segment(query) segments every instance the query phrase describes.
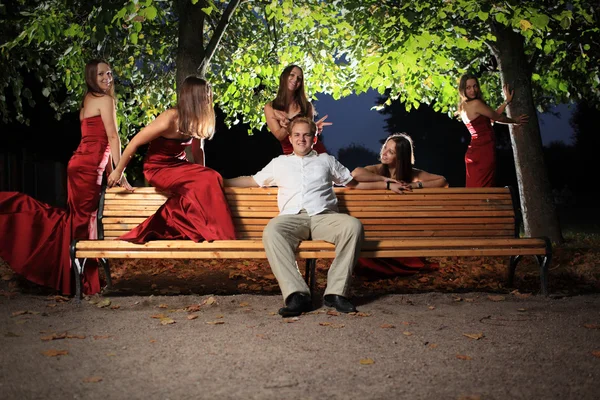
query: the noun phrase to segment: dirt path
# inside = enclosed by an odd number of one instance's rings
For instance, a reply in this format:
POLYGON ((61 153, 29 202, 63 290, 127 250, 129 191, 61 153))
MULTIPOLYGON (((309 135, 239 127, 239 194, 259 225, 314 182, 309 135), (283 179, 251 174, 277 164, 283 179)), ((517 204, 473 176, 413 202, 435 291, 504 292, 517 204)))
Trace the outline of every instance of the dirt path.
POLYGON ((0 297, 0 341, 2 360, 0 367, 0 391, 3 399, 172 399, 195 398, 226 399, 325 399, 387 399, 394 398, 417 399, 588 399, 597 398, 600 375, 600 294, 551 299, 515 294, 502 295, 483 293, 443 294, 435 293, 358 298, 359 315, 339 315, 326 308, 288 321, 275 314, 281 302, 279 295, 244 295, 114 296, 93 298, 80 304, 57 297, 26 294, 0 297))

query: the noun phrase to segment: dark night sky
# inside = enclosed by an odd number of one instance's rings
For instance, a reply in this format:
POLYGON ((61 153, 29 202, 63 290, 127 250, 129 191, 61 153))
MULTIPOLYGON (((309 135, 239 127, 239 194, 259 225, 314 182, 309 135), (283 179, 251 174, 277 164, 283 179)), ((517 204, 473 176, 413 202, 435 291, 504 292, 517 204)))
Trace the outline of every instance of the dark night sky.
MULTIPOLYGON (((339 149, 354 143, 365 147, 378 153, 381 146, 379 140, 386 137, 384 115, 370 108, 375 105, 378 94, 375 90, 357 96, 353 95, 336 101, 329 95, 319 94, 314 104, 319 114, 318 118, 328 115, 327 121, 333 123, 333 125, 325 127, 324 134, 325 143, 330 154, 336 155, 339 149)), ((547 146, 550 142, 561 140, 570 145, 573 131, 569 124, 569 120, 573 107, 566 105, 560 105, 552 111, 560 113, 560 119, 548 113, 540 114, 540 125, 543 143, 547 146)))

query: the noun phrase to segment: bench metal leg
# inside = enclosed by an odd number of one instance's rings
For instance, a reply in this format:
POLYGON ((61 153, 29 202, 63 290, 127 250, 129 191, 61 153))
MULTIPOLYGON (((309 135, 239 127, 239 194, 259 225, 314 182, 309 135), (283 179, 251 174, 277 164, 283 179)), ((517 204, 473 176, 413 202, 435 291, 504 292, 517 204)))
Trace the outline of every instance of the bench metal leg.
POLYGON ((70 247, 71 267, 74 275, 75 285, 75 301, 78 302, 82 299, 82 282, 83 270, 85 263, 85 258, 81 264, 79 259, 75 257, 76 251, 76 245, 79 240, 73 240, 70 247))
POLYGON ((305 276, 305 280, 309 288, 312 297, 314 297, 315 290, 316 284, 316 259, 306 259, 305 276))
POLYGON ((522 257, 521 255, 516 255, 518 256, 511 256, 510 259, 509 269, 508 278, 508 287, 512 287, 514 282, 514 279, 516 268, 518 264, 522 257))
POLYGON ((112 283, 111 275, 110 272, 110 268, 108 259, 104 258, 100 258, 99 261, 102 266, 104 270, 106 281, 106 288, 110 290, 111 289, 113 288, 112 283))
POLYGON ((540 271, 541 291, 544 296, 549 296, 548 285, 548 271, 552 258, 552 243, 548 237, 543 237, 546 245, 546 256, 536 256, 538 263, 540 267, 540 271))

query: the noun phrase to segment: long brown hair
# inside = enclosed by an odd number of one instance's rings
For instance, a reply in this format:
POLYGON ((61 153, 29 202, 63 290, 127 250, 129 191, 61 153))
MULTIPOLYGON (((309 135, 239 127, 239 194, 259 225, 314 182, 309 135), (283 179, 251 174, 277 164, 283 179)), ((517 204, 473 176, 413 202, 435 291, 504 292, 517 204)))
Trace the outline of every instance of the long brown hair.
POLYGON ((396 181, 412 182, 413 178, 414 148, 412 139, 407 133, 395 133, 397 134, 390 135, 383 144, 380 154, 383 152, 388 142, 391 140, 395 142, 395 146, 396 156, 394 166, 395 172, 395 176, 391 176, 390 167, 386 164, 382 164, 380 175, 391 178, 398 180, 396 181))
POLYGON ((303 69, 298 66, 293 64, 286 67, 280 75, 278 92, 276 97, 272 103, 273 109, 281 111, 286 111, 291 104, 288 101, 288 88, 287 84, 289 76, 293 68, 297 68, 301 71, 303 76, 299 86, 293 95, 293 99, 292 101, 298 104, 301 110, 299 115, 314 118, 314 112, 312 104, 308 100, 306 95, 304 82, 305 82, 303 69))
MULTIPOLYGON (((109 64, 105 61, 101 59, 92 59, 86 63, 85 68, 85 75, 86 91, 84 94, 83 99, 87 98, 86 97, 88 93, 98 97, 104 95, 108 95, 114 98, 114 76, 112 82, 109 88, 106 92, 100 89, 97 82, 98 69, 98 65, 103 63, 107 65, 112 72, 112 69, 109 64)), ((83 100, 82 102, 82 108, 83 106, 83 100)))
POLYGON ((181 134, 191 136, 200 139, 212 139, 215 129, 215 116, 213 104, 213 95, 211 85, 204 79, 194 76, 188 76, 182 84, 178 97, 177 109, 178 111, 178 129, 181 134))
MULTIPOLYGON (((459 84, 459 95, 460 99, 458 105, 458 109, 456 114, 459 115, 464 109, 464 104, 469 101, 474 99, 468 98, 466 94, 466 89, 467 81, 471 79, 475 80, 479 87, 479 82, 477 76, 470 74, 464 74, 461 78, 459 84)), ((478 99, 482 99, 482 94, 480 89, 475 97, 478 99)))

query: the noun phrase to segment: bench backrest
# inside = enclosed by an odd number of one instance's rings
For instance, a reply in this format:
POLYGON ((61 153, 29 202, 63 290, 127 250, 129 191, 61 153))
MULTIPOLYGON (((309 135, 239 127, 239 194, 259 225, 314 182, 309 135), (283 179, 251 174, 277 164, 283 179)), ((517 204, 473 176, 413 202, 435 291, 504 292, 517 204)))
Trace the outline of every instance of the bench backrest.
MULTIPOLYGON (((363 190, 335 188, 340 210, 360 219, 364 226, 366 239, 381 239, 461 237, 481 238, 485 237, 512 238, 516 235, 516 215, 510 188, 460 188, 420 189, 401 195, 385 190, 363 190)), ((130 193, 120 188, 109 188, 103 197, 99 214, 104 239, 113 239, 129 231, 155 212, 165 201, 167 196, 151 187, 142 187, 130 193)), ((260 239, 265 226, 272 217, 278 215, 277 198, 277 188, 224 188, 237 230, 239 239, 260 239)))

